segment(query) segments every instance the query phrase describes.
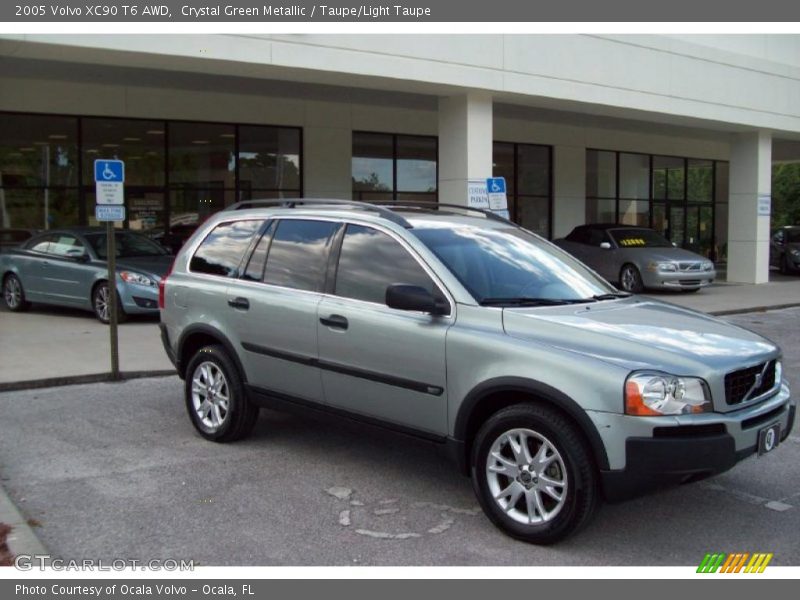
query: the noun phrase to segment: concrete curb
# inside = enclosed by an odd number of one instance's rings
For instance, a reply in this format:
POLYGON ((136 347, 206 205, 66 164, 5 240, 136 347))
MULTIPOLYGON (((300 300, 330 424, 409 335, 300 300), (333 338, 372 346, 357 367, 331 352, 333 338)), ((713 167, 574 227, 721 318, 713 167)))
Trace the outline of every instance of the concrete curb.
POLYGON ((716 311, 712 311, 707 313, 716 316, 720 316, 742 314, 754 312, 764 312, 776 310, 780 310, 790 308, 800 307, 800 302, 793 303, 789 303, 777 305, 769 305, 750 307, 735 309, 731 309, 716 311))
MULTIPOLYGON (((103 373, 58 377, 35 380, 30 380, 14 382, 0 382, 0 392, 4 392, 82 384, 115 381, 111 376, 110 372, 103 373)), ((150 371, 137 371, 121 372, 120 377, 117 381, 123 381, 140 378, 173 376, 178 373, 174 370, 154 370, 150 371)))
POLYGON ((8 496, 4 489, 0 485, 0 522, 4 523, 12 528, 11 532, 7 535, 7 544, 12 556, 27 555, 50 555, 46 548, 38 538, 31 527, 8 496))

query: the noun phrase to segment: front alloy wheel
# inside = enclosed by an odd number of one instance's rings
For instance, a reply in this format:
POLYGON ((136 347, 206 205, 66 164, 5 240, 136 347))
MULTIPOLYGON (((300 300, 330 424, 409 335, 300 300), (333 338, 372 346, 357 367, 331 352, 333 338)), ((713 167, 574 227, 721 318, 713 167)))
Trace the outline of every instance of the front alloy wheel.
POLYGON ((644 289, 644 287, 641 275, 639 271, 634 265, 626 264, 622 269, 620 275, 620 285, 623 290, 630 293, 641 293, 644 289))
MULTIPOLYGON (((92 303, 96 317, 103 323, 107 325, 110 321, 111 303, 110 295, 111 295, 109 286, 106 282, 102 282, 95 287, 92 298, 92 303)), ((117 322, 122 323, 126 320, 127 316, 123 309, 118 296, 117 301, 117 322)))
POLYGON ((15 312, 23 311, 28 308, 29 304, 26 300, 24 290, 21 282, 15 274, 9 274, 6 278, 3 285, 3 295, 5 303, 8 309, 15 312))
POLYGON ((599 503, 598 480, 591 452, 581 433, 569 419, 557 410, 545 404, 524 403, 510 406, 492 415, 481 428, 473 441, 471 463, 473 486, 483 510, 493 523, 512 537, 535 544, 552 544, 577 531, 589 521, 599 503))
POLYGON ((543 523, 552 520, 563 508, 568 489, 568 481, 564 461, 549 439, 530 429, 514 429, 503 433, 495 441, 487 457, 486 474, 489 488, 497 505, 515 521, 525 524, 543 523))

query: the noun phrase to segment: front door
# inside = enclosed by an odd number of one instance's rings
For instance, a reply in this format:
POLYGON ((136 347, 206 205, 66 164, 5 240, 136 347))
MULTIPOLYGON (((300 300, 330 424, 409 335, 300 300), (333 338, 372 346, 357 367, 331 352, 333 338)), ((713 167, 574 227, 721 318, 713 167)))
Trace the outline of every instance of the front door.
POLYGON ((333 407, 436 435, 447 434, 447 400, 445 343, 447 332, 453 321, 453 316, 433 316, 423 313, 391 309, 384 303, 388 285, 402 283, 422 286, 444 299, 439 287, 407 246, 388 232, 365 226, 348 224, 342 239, 335 281, 318 306, 319 357, 326 402, 333 407))

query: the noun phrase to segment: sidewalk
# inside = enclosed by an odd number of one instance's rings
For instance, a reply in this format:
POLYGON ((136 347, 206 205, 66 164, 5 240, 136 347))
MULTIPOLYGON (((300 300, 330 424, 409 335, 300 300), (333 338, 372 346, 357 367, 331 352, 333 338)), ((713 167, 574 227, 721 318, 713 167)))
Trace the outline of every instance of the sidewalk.
MULTIPOLYGON (((0 309, 0 390, 57 385, 69 382, 99 380, 110 371, 108 327, 101 324, 88 313, 69 309, 35 306, 31 311, 16 314, 0 309)), ((726 314, 774 309, 800 305, 800 276, 792 277, 776 277, 769 284, 755 285, 719 283, 693 294, 671 293, 649 294, 652 298, 715 314, 726 314)), ((146 375, 159 375, 175 371, 163 349, 157 324, 154 319, 135 319, 119 326, 120 368, 123 373, 146 375)))

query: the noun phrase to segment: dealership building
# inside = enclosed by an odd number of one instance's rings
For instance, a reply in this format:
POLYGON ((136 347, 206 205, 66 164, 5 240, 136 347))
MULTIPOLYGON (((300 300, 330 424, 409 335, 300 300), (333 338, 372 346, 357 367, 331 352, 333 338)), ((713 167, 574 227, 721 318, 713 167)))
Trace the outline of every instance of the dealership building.
POLYGON ((305 197, 467 203, 469 180, 505 176, 511 219, 552 240, 587 222, 615 222, 653 227, 674 242, 725 265, 729 281, 761 283, 769 279, 771 166, 775 162, 800 160, 800 35, 7 35, 0 36, 0 227, 41 229, 94 223, 94 159, 119 158, 126 163, 126 227, 151 232, 197 222, 240 199, 305 197))

